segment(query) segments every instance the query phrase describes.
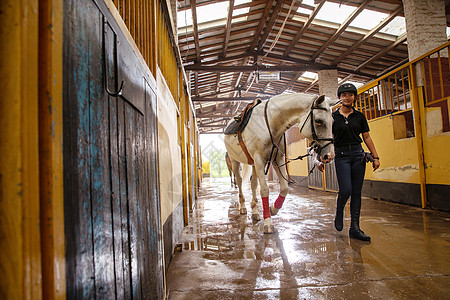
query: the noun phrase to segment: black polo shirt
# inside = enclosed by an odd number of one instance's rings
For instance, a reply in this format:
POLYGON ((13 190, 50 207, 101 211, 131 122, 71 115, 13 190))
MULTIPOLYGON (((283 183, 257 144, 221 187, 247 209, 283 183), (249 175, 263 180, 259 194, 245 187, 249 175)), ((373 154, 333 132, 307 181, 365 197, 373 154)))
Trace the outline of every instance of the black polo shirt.
POLYGON ((353 108, 353 112, 349 115, 347 119, 343 115, 339 114, 339 109, 332 113, 334 121, 332 129, 334 140, 334 146, 338 147, 350 145, 357 145, 362 143, 362 138, 361 140, 360 134, 365 132, 369 132, 369 128, 367 120, 364 114, 360 112, 353 108))

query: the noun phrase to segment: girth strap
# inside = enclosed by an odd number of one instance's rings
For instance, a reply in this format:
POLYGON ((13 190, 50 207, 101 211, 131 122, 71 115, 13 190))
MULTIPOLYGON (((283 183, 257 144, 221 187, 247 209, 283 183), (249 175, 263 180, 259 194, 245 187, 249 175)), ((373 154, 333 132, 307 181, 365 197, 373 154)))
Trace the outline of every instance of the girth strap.
POLYGON ((240 130, 237 135, 238 135, 238 140, 241 147, 247 158, 248 164, 250 165, 254 165, 254 161, 248 152, 248 151, 242 138, 242 136, 240 130))

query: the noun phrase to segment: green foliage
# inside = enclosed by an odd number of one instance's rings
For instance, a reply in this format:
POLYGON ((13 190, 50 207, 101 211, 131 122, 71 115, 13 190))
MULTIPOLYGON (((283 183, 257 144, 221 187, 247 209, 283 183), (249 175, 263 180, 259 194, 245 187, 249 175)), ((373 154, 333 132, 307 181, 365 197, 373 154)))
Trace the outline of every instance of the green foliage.
POLYGON ((226 164, 225 155, 226 151, 224 150, 213 150, 209 153, 210 167, 210 177, 225 177, 229 176, 228 169, 226 164))

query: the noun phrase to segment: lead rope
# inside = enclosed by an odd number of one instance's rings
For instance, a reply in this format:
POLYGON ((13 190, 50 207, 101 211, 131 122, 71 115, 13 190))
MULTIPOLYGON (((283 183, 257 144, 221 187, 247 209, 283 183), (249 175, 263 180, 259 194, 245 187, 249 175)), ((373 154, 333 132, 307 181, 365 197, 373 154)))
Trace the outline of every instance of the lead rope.
MULTIPOLYGON (((285 163, 281 165, 277 165, 274 160, 273 162, 275 166, 279 168, 286 165, 292 161, 298 160, 302 160, 303 158, 311 155, 309 150, 307 154, 301 155, 293 159, 289 159, 283 151, 278 145, 284 137, 285 143, 286 141, 285 134, 282 135, 279 142, 277 144, 274 142, 267 116, 267 109, 269 101, 269 100, 265 103, 264 110, 264 114, 266 125, 268 129, 269 133, 272 143, 272 148, 270 156, 266 167, 265 174, 266 175, 267 175, 273 155, 275 149, 276 151, 274 158, 274 159, 277 157, 278 153, 279 150, 285 158, 285 163)), ((311 110, 307 118, 303 124, 302 129, 301 127, 300 132, 303 128, 307 120, 311 115, 311 110)), ((280 173, 283 178, 284 179, 288 182, 290 181, 282 175, 284 174, 281 174, 281 170, 280 169, 280 173)), ((313 166, 313 168, 310 172, 315 168, 313 166)))

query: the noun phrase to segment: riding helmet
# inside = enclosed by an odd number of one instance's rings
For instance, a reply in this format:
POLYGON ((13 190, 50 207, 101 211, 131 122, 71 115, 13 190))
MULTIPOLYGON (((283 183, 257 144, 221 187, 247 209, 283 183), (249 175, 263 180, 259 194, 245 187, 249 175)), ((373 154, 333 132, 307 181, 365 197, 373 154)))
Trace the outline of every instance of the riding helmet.
POLYGON ((354 84, 348 83, 346 83, 339 86, 337 93, 339 99, 340 97, 340 95, 344 92, 350 92, 354 94, 356 98, 357 94, 357 89, 354 84))

